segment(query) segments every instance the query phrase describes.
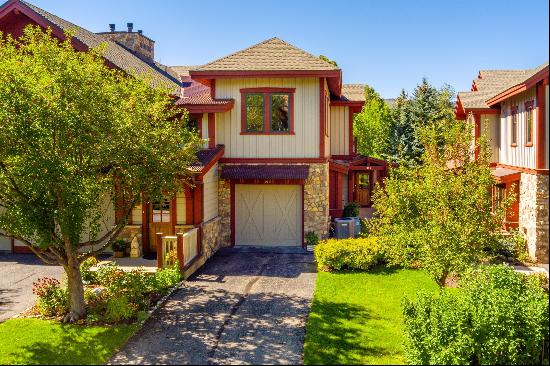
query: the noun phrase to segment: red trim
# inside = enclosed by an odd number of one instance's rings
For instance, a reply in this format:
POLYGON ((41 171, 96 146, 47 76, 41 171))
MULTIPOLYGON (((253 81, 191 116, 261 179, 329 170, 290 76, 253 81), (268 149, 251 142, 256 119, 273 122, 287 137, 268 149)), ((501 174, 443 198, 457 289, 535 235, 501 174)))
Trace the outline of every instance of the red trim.
POLYGON ((501 113, 500 108, 468 108, 464 109, 465 113, 482 114, 493 115, 497 115, 501 113))
POLYGON ((521 177, 521 172, 517 172, 517 173, 510 174, 502 177, 494 177, 495 180, 498 184, 503 183, 507 183, 519 181, 521 177))
POLYGON ((353 101, 335 100, 331 100, 329 105, 332 107, 335 106, 347 106, 352 107, 361 108, 363 107, 365 102, 363 101, 353 101))
POLYGON ((193 192, 193 224, 198 225, 202 222, 203 212, 203 183, 200 181, 194 181, 195 186, 193 192))
POLYGON ((279 88, 264 87, 260 88, 244 88, 240 89, 241 97, 241 128, 240 135, 295 135, 294 128, 294 98, 295 88, 279 88), (271 98, 272 94, 276 94, 279 93, 289 94, 289 131, 271 131, 270 121, 271 117, 271 112, 269 107, 271 104, 271 98), (247 131, 246 122, 246 97, 248 93, 263 94, 264 121, 264 131, 247 131))
POLYGON ((548 67, 546 67, 522 83, 511 87, 508 89, 487 100, 486 103, 490 106, 497 104, 513 96, 525 91, 539 82, 545 79, 548 79, 549 73, 548 67))
POLYGON ((369 171, 373 170, 384 171, 388 168, 385 166, 351 166, 350 165, 349 170, 354 171, 369 171))
POLYGON ((263 179, 226 179, 236 184, 245 184, 268 185, 301 185, 305 184, 305 180, 301 179, 271 179, 267 180, 263 179))
MULTIPOLYGON (((546 121, 545 120, 546 116, 545 111, 546 106, 545 103, 545 82, 537 84, 536 89, 537 112, 536 129, 536 165, 535 165, 537 169, 544 169, 546 163, 545 160, 545 139, 547 131, 545 131, 546 125, 546 121)), ((546 83, 547 85, 547 78, 546 83)))
POLYGON ((256 163, 260 164, 271 163, 275 164, 278 163, 303 163, 307 164, 324 163, 328 163, 328 158, 222 158, 218 161, 221 163, 247 164, 252 164, 256 163))
POLYGON ((150 229, 148 217, 149 213, 148 214, 149 207, 149 203, 148 201, 147 203, 142 193, 142 234, 143 252, 146 254, 150 253, 150 234, 149 229, 150 229))
POLYGON ((213 113, 208 113, 208 136, 209 142, 208 144, 209 148, 214 148, 216 145, 216 133, 215 128, 216 130, 215 119, 215 114, 213 113))
POLYGON ((236 223, 235 214, 235 182, 231 181, 230 184, 230 216, 231 238, 231 246, 234 247, 236 242, 235 237, 235 221, 236 223))
POLYGON ((330 159, 333 160, 342 160, 349 161, 353 160, 354 156, 355 155, 331 155, 330 159))
POLYGON ((354 195, 354 187, 355 173, 351 173, 353 174, 348 174, 348 202, 353 202, 354 200, 353 193, 354 195))
POLYGON ((325 118, 326 118, 325 114, 326 110, 325 103, 326 99, 325 92, 325 81, 324 77, 319 79, 320 97, 320 131, 319 136, 320 140, 319 151, 319 155, 322 159, 326 156, 325 151, 325 133, 326 135, 325 126, 325 118))
POLYGON ((336 174, 336 186, 335 190, 336 196, 335 201, 336 199, 336 209, 343 209, 342 194, 343 196, 343 174, 337 173, 336 174))
POLYGON ((172 233, 175 233, 175 227, 177 223, 177 208, 176 197, 174 194, 174 196, 171 200, 171 205, 170 209, 172 229, 172 233))
POLYGON ((268 76, 277 77, 317 77, 336 78, 341 77, 341 70, 323 70, 319 71, 315 70, 275 70, 271 71, 251 70, 237 70, 215 71, 207 71, 193 70, 189 72, 192 79, 202 80, 213 79, 233 78, 238 77, 264 77, 268 76))
POLYGON ((193 211, 194 213, 193 204, 194 204, 193 197, 193 190, 188 186, 186 186, 185 189, 186 210, 186 217, 185 222, 187 225, 191 225, 194 223, 193 220, 193 211))
POLYGON ((514 166, 500 163, 496 163, 496 167, 500 167, 515 170, 526 173, 533 174, 548 175, 548 169, 535 169, 522 167, 514 166))
POLYGON ((223 104, 180 104, 175 106, 178 107, 185 108, 190 113, 220 113, 230 111, 234 106, 234 100, 224 102, 223 104))

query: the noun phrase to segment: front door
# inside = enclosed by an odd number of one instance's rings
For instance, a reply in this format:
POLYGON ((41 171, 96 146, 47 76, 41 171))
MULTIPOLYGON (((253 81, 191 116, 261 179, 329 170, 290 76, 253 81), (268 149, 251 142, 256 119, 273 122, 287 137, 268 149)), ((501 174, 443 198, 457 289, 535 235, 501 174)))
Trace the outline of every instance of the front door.
POLYGON ((164 235, 173 235, 173 225, 171 221, 171 210, 176 208, 171 208, 171 201, 169 197, 164 197, 161 199, 152 201, 150 205, 150 221, 149 226, 150 232, 149 236, 150 240, 150 244, 149 246, 151 251, 156 252, 156 234, 161 233, 164 235))
POLYGON ((370 180, 371 182, 370 176, 370 172, 366 172, 364 173, 358 173, 357 175, 356 198, 357 202, 362 206, 369 206, 371 203, 371 191, 370 180))

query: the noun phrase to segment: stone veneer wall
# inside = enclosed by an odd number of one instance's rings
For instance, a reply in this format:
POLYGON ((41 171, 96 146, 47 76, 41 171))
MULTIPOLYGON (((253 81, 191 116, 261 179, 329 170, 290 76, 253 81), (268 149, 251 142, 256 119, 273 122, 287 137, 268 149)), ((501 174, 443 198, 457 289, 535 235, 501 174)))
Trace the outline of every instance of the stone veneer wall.
MULTIPOLYGON (((328 237, 329 215, 329 172, 328 163, 322 164, 302 164, 305 165, 309 165, 309 176, 304 185, 304 235, 311 231, 315 232, 319 237, 324 238, 328 237)), ((221 239, 224 245, 229 245, 231 240, 231 213, 230 190, 230 182, 220 179, 219 184, 218 211, 221 218, 221 239)), ((220 175, 224 165, 220 164, 219 170, 220 175)), ((296 166, 301 164, 292 164, 296 166)))
POLYGON ((526 237, 529 254, 532 259, 539 263, 549 263, 549 236, 549 179, 548 175, 538 175, 526 173, 522 173, 520 181, 519 223, 519 229, 526 237))

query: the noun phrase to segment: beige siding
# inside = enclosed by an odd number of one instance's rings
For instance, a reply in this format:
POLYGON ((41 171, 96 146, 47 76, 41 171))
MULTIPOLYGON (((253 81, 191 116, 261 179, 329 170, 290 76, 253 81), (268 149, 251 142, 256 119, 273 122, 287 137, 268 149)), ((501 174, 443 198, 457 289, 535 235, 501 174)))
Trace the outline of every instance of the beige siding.
POLYGON ((325 80, 325 113, 326 123, 325 127, 326 131, 325 138, 325 157, 326 157, 330 156, 331 150, 331 131, 330 98, 330 92, 327 84, 325 80))
POLYGON ((349 155, 349 107, 336 106, 330 108, 330 119, 331 129, 330 138, 331 155, 349 155))
POLYGON ((204 198, 203 207, 204 211, 203 215, 204 215, 203 219, 205 222, 210 220, 218 216, 218 166, 216 163, 205 176, 203 180, 204 184, 203 190, 204 198))
POLYGON ((142 206, 140 203, 133 208, 131 215, 133 225, 141 225, 142 223, 142 206))
POLYGON ((498 163, 499 153, 499 115, 481 115, 480 121, 481 123, 481 134, 486 136, 488 141, 489 146, 491 153, 491 158, 490 162, 498 163))
MULTIPOLYGON (((535 128, 533 134, 534 138, 532 147, 525 147, 525 141, 526 137, 525 122, 526 115, 525 110, 525 102, 535 100, 535 88, 531 88, 525 92, 511 98, 503 102, 501 106, 500 125, 500 143, 499 162, 503 164, 520 167, 530 168, 534 169, 536 162, 536 142, 538 137, 535 128), (518 107, 518 112, 517 147, 511 147, 511 107, 518 107)), ((535 110, 533 121, 533 127, 535 127, 536 115, 535 110)))
POLYGON ((176 194, 176 222, 179 226, 180 225, 186 224, 186 199, 185 194, 182 190, 176 194))
POLYGON ((230 158, 315 158, 319 157, 319 121, 320 117, 319 96, 319 82, 317 78, 244 78, 240 79, 220 79, 216 81, 216 98, 232 98, 236 101, 232 111, 216 114, 216 135, 217 143, 225 145, 225 157, 230 158), (255 88, 257 87, 276 87, 295 88, 294 101, 294 135, 241 135, 241 88, 255 88))

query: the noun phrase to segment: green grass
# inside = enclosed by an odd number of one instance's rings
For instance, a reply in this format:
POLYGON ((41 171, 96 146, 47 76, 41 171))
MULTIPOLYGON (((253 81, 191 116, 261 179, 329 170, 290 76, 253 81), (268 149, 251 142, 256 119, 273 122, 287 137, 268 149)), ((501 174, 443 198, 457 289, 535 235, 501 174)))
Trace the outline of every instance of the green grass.
POLYGON ((0 324, 0 364, 103 364, 137 329, 138 325, 125 325, 105 327, 95 326, 85 327, 35 319, 12 319, 0 324))
POLYGON ((404 296, 413 297, 418 290, 437 291, 437 286, 424 271, 412 270, 377 269, 370 272, 352 272, 330 273, 322 272, 318 274, 312 308, 308 321, 303 361, 307 364, 403 364, 405 360, 403 354, 403 318, 401 312, 401 301, 404 296))

